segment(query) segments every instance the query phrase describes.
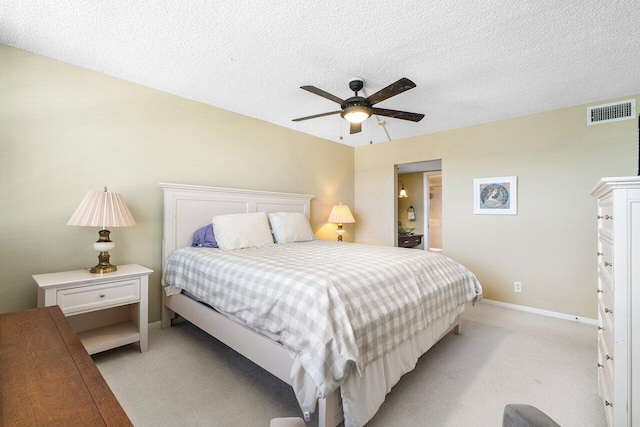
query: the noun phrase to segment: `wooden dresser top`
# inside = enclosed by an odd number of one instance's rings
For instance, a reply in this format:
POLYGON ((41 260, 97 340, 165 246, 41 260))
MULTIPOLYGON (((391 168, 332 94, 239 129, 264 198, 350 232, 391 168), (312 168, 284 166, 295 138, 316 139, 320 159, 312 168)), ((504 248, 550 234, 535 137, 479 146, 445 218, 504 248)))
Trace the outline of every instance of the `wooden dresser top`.
POLYGON ((132 426, 132 424, 58 306, 51 306, 0 315, 0 426, 40 426, 53 425, 76 426, 132 426))

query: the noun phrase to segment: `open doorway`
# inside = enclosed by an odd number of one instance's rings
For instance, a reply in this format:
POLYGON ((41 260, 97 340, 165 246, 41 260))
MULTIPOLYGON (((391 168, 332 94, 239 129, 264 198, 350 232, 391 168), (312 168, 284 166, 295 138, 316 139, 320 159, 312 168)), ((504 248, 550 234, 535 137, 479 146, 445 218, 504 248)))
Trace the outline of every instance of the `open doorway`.
POLYGON ((408 248, 438 251, 442 251, 442 172, 441 159, 428 161, 400 164, 396 165, 396 192, 394 196, 395 214, 394 220, 397 231, 396 246, 408 248))

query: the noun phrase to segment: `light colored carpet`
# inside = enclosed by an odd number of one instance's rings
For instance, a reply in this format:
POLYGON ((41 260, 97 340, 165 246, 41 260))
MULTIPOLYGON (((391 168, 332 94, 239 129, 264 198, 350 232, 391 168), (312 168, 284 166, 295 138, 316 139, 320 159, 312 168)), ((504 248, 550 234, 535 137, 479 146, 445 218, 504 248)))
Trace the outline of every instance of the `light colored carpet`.
MULTIPOLYGON (((604 412, 596 391, 596 327, 480 303, 464 312, 463 336, 449 334, 420 359, 415 370, 405 375, 392 391, 368 427, 407 426, 501 426, 503 407, 509 403, 526 403, 538 407, 562 426, 605 426, 604 412)), ((271 417, 300 416, 295 397, 290 387, 190 324, 182 322, 167 330, 151 329, 149 351, 141 355, 134 344, 93 356, 96 364, 134 424, 138 426, 268 426, 271 417)))

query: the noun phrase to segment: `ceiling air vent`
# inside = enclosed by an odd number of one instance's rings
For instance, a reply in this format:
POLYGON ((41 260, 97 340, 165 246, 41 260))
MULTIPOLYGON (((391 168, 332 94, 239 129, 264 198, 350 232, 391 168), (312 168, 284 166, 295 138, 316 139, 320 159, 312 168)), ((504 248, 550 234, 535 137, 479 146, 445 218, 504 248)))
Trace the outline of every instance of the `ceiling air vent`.
POLYGON ((631 99, 617 102, 589 107, 587 109, 587 124, 590 125, 610 122, 630 119, 635 117, 635 99, 631 99))

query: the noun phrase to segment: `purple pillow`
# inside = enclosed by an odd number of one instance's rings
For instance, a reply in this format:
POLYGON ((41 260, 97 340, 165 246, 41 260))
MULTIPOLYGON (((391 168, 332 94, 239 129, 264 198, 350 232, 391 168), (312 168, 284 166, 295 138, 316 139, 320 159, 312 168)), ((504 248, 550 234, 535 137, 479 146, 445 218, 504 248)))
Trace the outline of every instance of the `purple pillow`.
POLYGON ((215 238, 213 230, 213 226, 214 225, 210 224, 195 231, 193 235, 192 242, 192 247, 196 247, 219 248, 215 238))

